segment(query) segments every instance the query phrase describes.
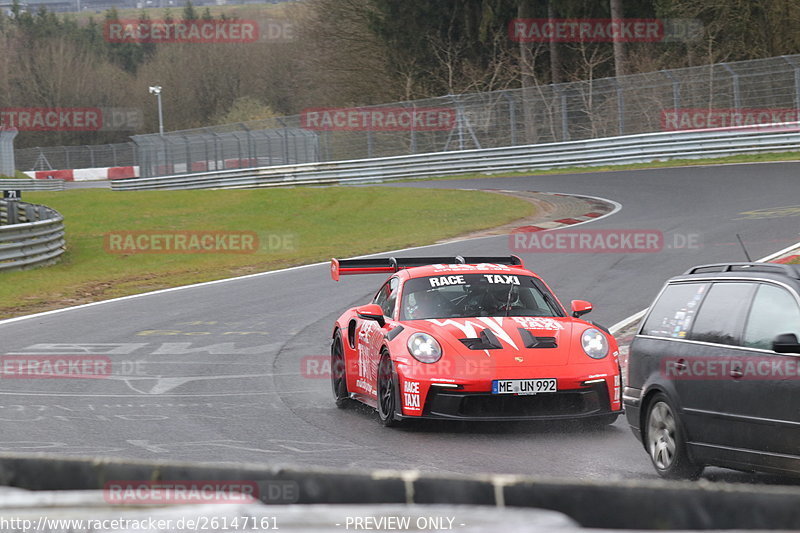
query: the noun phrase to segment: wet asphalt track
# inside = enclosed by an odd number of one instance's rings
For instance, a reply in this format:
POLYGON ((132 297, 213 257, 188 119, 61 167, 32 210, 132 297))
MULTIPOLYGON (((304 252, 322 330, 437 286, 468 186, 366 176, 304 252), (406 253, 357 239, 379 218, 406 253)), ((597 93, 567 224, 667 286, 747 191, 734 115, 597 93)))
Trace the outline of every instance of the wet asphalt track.
MULTIPOLYGON (((109 379, 76 380, 4 379, 0 383, 0 451, 37 452, 167 460, 258 462, 361 468, 417 468, 432 472, 461 473, 492 472, 594 479, 655 477, 647 458, 621 418, 613 427, 591 432, 573 424, 422 424, 403 430, 383 429, 368 409, 337 410, 332 403, 329 382, 303 371, 304 358, 327 355, 331 324, 344 308, 367 301, 382 280, 380 276, 351 277, 332 283, 325 264, 113 302, 30 319, 0 323, 0 354, 95 354, 111 357, 116 375, 109 379)), ((583 228, 661 230, 669 247, 658 253, 624 254, 522 254, 527 266, 546 278, 563 302, 586 298, 596 305, 590 318, 608 326, 647 306, 664 279, 695 264, 744 259, 734 234, 740 233, 755 259, 800 241, 800 206, 779 216, 742 213, 800 204, 800 163, 760 164, 404 184, 391 186, 512 189, 595 195, 621 203, 622 210, 583 228), (691 237, 701 244, 691 249, 675 248, 691 237)), ((431 246, 406 254, 457 255, 508 255, 509 237, 491 237, 465 242, 431 246)), ((711 478, 746 480, 743 474, 709 471, 711 478)), ((388 221, 375 231, 402 231, 402 224, 388 221)))

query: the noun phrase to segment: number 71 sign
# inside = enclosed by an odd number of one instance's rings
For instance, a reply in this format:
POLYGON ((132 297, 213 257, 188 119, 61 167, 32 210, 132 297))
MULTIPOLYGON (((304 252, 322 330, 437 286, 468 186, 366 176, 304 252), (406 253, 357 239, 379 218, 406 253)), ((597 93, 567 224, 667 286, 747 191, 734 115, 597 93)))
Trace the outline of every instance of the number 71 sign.
POLYGON ((4 190, 3 193, 3 199, 8 200, 17 200, 21 199, 21 191, 19 190, 4 190))

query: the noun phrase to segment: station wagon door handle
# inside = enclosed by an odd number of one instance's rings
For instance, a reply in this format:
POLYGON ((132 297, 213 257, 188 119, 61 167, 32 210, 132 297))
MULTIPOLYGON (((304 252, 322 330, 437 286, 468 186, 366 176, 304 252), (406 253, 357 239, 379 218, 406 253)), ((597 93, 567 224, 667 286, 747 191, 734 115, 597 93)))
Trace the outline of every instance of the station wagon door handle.
POLYGON ((733 367, 730 372, 730 376, 736 379, 742 378, 744 374, 741 368, 742 367, 733 367))
POLYGON ((684 359, 680 359, 675 362, 675 368, 677 371, 682 372, 686 370, 687 368, 686 360, 684 359))

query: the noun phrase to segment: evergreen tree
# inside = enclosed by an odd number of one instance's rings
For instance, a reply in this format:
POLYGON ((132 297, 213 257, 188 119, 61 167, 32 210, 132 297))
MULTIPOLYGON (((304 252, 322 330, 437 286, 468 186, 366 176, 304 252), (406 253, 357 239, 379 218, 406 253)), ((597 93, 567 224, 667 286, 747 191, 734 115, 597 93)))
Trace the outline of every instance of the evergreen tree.
POLYGON ((198 20, 198 14, 191 1, 187 1, 187 2, 183 9, 183 20, 198 20))

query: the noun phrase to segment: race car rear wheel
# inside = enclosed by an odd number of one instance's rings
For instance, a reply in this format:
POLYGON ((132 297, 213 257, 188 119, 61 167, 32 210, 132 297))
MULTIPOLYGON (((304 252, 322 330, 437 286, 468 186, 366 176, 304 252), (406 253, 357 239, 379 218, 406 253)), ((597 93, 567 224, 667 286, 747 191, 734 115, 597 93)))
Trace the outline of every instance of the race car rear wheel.
POLYGON ((397 389, 396 376, 391 358, 385 349, 382 353, 378 371, 377 387, 378 403, 378 412, 381 423, 387 427, 396 427, 402 424, 400 420, 395 419, 395 415, 397 411, 397 389))
POLYGON ((349 406, 351 402, 347 388, 346 371, 346 367, 344 359, 344 350, 340 331, 337 330, 333 338, 331 348, 331 381, 335 403, 338 408, 345 408, 349 406))

